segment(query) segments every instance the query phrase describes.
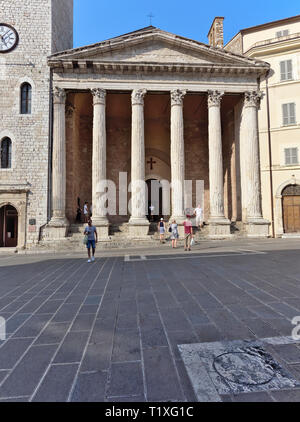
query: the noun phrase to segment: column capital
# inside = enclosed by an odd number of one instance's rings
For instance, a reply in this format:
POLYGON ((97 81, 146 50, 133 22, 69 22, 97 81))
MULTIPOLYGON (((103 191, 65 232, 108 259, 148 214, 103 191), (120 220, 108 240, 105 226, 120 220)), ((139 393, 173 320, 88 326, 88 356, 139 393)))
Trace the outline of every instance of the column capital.
POLYGON ((176 89, 171 91, 171 106, 175 106, 177 105, 181 106, 183 105, 183 101, 186 94, 187 94, 187 90, 184 90, 176 89))
POLYGON ((219 107, 221 106, 221 102, 224 95, 224 92, 214 91, 208 91, 208 107, 219 107))
POLYGON ((54 87, 53 92, 53 103, 56 104, 65 104, 66 100, 66 93, 65 89, 57 87, 54 87))
POLYGON ((147 92, 147 90, 145 89, 140 89, 138 90, 133 90, 132 95, 132 105, 144 105, 144 98, 147 92))
POLYGON ((245 107, 253 107, 258 108, 260 104, 260 102, 263 96, 263 93, 260 91, 248 91, 250 92, 245 92, 245 104, 244 102, 245 107))
POLYGON ((99 88, 94 88, 96 89, 91 89, 91 92, 93 96, 93 103, 94 105, 98 105, 100 104, 105 105, 106 103, 106 90, 99 88))

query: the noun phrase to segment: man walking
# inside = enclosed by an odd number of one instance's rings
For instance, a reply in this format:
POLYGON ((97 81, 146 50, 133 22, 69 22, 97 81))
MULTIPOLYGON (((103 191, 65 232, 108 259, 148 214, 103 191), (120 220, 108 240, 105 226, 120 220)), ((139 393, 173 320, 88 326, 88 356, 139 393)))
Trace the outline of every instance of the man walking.
POLYGON ((94 262, 95 260, 96 243, 98 243, 98 235, 96 227, 92 225, 92 221, 91 218, 88 222, 88 225, 85 230, 84 235, 88 237, 87 243, 88 257, 89 258, 88 263, 94 262), (92 249, 92 258, 91 255, 91 247, 92 249))

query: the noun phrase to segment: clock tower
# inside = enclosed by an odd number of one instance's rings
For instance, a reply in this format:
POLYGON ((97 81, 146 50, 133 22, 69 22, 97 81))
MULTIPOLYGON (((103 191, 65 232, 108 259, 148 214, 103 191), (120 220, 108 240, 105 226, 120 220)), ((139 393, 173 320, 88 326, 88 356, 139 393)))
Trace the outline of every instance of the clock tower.
POLYGON ((0 122, 0 247, 12 246, 23 247, 38 242, 41 228, 48 222, 51 205, 49 201, 51 157, 51 115, 52 111, 51 92, 51 73, 47 63, 47 57, 56 52, 73 48, 73 0, 0 0, 0 122), (14 213, 15 219, 10 218, 14 213))

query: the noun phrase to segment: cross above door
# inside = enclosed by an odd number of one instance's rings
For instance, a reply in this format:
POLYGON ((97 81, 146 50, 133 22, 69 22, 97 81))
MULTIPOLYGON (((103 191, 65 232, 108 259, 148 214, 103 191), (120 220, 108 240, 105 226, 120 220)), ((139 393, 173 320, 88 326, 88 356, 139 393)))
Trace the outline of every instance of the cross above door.
POLYGON ((150 169, 153 170, 153 165, 156 164, 156 161, 153 160, 153 158, 151 158, 150 161, 147 162, 147 164, 150 164, 150 169))

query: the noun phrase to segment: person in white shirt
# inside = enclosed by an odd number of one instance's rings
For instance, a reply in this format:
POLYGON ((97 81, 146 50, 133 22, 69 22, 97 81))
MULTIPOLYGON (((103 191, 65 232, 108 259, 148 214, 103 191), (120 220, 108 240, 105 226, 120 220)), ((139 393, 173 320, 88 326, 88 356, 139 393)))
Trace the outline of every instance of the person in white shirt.
POLYGON ((196 226, 200 228, 204 227, 203 226, 203 210, 200 204, 199 204, 197 208, 195 209, 194 214, 196 217, 196 226))
POLYGON ((155 208, 152 203, 149 208, 150 212, 150 217, 151 221, 154 221, 154 214, 155 208))
POLYGON ((85 202, 83 212, 84 210, 84 223, 88 223, 90 215, 89 217, 89 208, 88 204, 89 206, 88 202, 85 202))

